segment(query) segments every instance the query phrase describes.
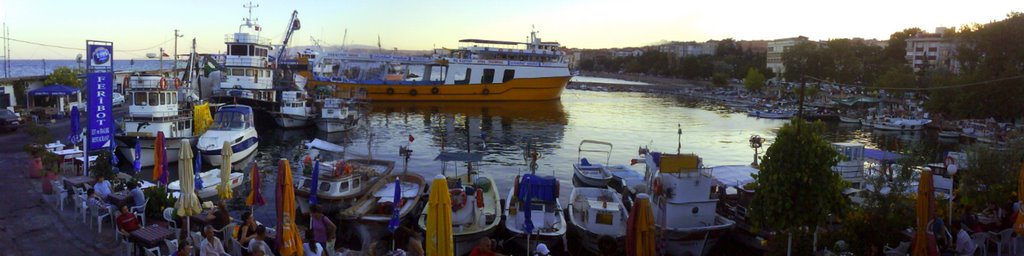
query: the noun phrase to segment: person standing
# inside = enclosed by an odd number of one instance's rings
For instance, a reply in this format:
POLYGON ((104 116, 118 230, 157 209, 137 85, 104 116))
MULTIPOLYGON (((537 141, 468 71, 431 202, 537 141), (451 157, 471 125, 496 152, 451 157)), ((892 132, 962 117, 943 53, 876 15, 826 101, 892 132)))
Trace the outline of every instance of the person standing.
POLYGON ((313 233, 314 240, 322 246, 330 251, 329 241, 333 240, 337 228, 333 222, 323 214, 321 205, 314 205, 311 207, 310 222, 310 229, 313 233))

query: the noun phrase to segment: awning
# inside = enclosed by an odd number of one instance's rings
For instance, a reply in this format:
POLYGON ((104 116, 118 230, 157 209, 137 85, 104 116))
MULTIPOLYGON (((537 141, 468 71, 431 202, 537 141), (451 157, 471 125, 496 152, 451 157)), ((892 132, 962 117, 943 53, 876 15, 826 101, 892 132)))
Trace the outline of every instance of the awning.
POLYGON ((80 93, 80 90, 66 85, 53 84, 53 85, 46 86, 29 92, 29 96, 65 96, 72 95, 80 93))
POLYGON ((757 174, 759 170, 748 165, 730 165, 728 166, 717 166, 712 168, 715 180, 720 184, 728 186, 734 186, 741 187, 754 181, 752 174, 757 174))
POLYGON ((864 156, 866 159, 870 159, 882 162, 894 161, 904 157, 898 153, 889 152, 877 149, 869 149, 865 148, 864 151, 864 156))
POLYGON ((482 161, 483 154, 475 153, 469 153, 447 152, 443 152, 434 159, 436 161, 441 161, 448 162, 452 161, 465 162, 478 162, 482 161))

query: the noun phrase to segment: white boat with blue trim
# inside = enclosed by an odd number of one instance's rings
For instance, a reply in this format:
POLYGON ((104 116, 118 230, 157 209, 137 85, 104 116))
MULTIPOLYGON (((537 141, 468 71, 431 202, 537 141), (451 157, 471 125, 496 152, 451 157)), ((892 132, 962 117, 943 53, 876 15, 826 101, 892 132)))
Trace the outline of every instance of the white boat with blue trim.
POLYGON ((259 141, 258 135, 255 128, 253 111, 251 107, 243 105, 226 105, 219 108, 214 118, 214 122, 210 129, 200 137, 196 145, 205 161, 215 166, 222 164, 221 149, 226 141, 230 144, 233 153, 230 158, 233 163, 239 162, 255 152, 259 141))

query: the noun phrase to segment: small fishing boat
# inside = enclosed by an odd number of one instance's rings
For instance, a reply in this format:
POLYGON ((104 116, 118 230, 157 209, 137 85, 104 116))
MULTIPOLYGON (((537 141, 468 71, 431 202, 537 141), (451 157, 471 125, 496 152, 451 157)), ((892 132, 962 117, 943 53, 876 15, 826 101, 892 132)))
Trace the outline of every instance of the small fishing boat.
MULTIPOLYGON (((343 160, 322 162, 319 171, 317 190, 316 195, 318 200, 318 204, 324 207, 326 212, 337 212, 349 208, 361 196, 368 191, 370 187, 377 183, 380 178, 389 175, 394 167, 394 161, 362 159, 343 160)), ((295 192, 300 210, 304 214, 309 212, 309 201, 312 177, 310 173, 294 179, 295 192)))
MULTIPOLYGON (((489 177, 482 175, 474 175, 475 171, 470 169, 467 173, 448 178, 448 182, 452 208, 451 218, 453 237, 455 244, 456 255, 466 255, 477 245, 482 238, 489 237, 496 229, 501 221, 501 209, 499 193, 495 181, 489 177)), ((434 159, 445 163, 454 161, 471 163, 482 161, 483 154, 444 152, 434 159)), ((418 223, 419 230, 426 230, 429 209, 429 205, 423 207, 418 223)))
POLYGON ((355 112, 351 110, 350 105, 340 98, 328 98, 323 101, 323 106, 319 117, 314 120, 318 128, 322 131, 330 133, 347 131, 354 127, 358 120, 358 117, 355 112))
POLYGON ((855 123, 859 124, 861 123, 861 119, 859 118, 840 115, 839 118, 841 123, 855 123))
MULTIPOLYGON (((210 199, 214 198, 219 194, 217 189, 221 182, 220 175, 220 169, 212 169, 199 174, 203 184, 203 188, 196 191, 199 198, 204 199, 210 199)), ((244 182, 244 174, 239 172, 231 172, 229 176, 230 178, 230 188, 235 189, 244 182)), ((168 190, 175 191, 181 191, 180 184, 180 180, 169 183, 167 186, 168 190)))
POLYGON ((542 243, 551 248, 563 245, 563 240, 568 228, 558 197, 559 191, 559 181, 553 177, 542 177, 532 174, 526 174, 515 178, 515 184, 510 188, 505 204, 505 228, 511 235, 515 243, 521 248, 534 249, 538 243, 542 243), (533 231, 527 231, 527 227, 533 231))
POLYGON ((341 212, 341 216, 345 219, 355 219, 363 221, 383 223, 385 225, 389 222, 393 215, 393 205, 397 202, 400 208, 399 219, 404 220, 419 204, 419 200, 424 194, 424 188, 426 188, 426 182, 424 178, 418 174, 408 173, 399 175, 391 175, 378 180, 379 181, 367 190, 374 193, 368 193, 358 200, 349 208, 341 212), (401 187, 401 197, 398 201, 394 198, 395 190, 395 185, 394 181, 397 177, 400 181, 401 187))
POLYGON ((774 110, 770 111, 755 110, 751 110, 747 115, 759 118, 772 119, 791 119, 795 114, 795 112, 791 111, 774 110))
POLYGON ((574 177, 581 182, 585 186, 602 188, 607 186, 609 182, 613 177, 610 171, 606 169, 612 150, 613 146, 611 143, 591 140, 583 140, 580 144, 578 150, 578 158, 577 162, 573 164, 574 172, 574 177), (600 164, 591 163, 588 159, 583 157, 583 152, 605 153, 606 161, 604 165, 600 164), (607 149, 585 149, 584 145, 598 145, 607 146, 607 149))
POLYGON ((568 210, 570 223, 584 249, 595 254, 599 253, 599 238, 606 235, 615 238, 618 248, 624 248, 624 241, 626 233, 626 221, 628 217, 628 212, 621 200, 621 195, 610 189, 604 188, 575 187, 571 192, 568 210))
POLYGON ((932 121, 928 119, 918 119, 896 118, 887 118, 873 124, 873 127, 876 129, 894 131, 917 131, 921 130, 932 121))
POLYGON ((956 139, 960 137, 961 133, 957 131, 947 130, 940 130, 937 135, 941 138, 956 139))
POLYGON ((214 117, 214 121, 209 130, 200 137, 196 145, 205 161, 210 164, 216 166, 220 165, 222 161, 221 150, 225 142, 230 143, 233 154, 230 159, 231 163, 236 163, 255 153, 259 143, 258 135, 255 128, 253 111, 251 107, 244 105, 225 105, 220 107, 214 117))
POLYGON ((269 113, 274 119, 278 126, 288 128, 302 127, 310 124, 314 118, 314 114, 312 109, 307 103, 306 95, 304 91, 283 91, 281 93, 282 97, 278 111, 271 111, 269 113))

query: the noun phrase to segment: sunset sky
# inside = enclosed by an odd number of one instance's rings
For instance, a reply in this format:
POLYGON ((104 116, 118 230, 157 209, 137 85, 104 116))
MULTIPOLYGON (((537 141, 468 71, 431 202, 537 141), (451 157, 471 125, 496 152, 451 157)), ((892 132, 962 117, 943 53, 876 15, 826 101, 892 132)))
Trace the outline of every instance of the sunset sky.
MULTIPOLYGON (((252 11, 263 28, 263 36, 280 43, 292 10, 298 11, 303 28, 293 36, 293 45, 310 45, 312 36, 331 45, 340 45, 346 28, 350 44, 376 45, 379 35, 383 47, 389 49, 426 50, 435 47, 458 47, 458 39, 471 38, 523 41, 533 25, 545 41, 557 41, 572 48, 596 48, 640 46, 660 41, 702 41, 727 38, 746 39, 772 39, 803 35, 815 40, 854 37, 886 39, 891 33, 910 27, 920 27, 928 31, 940 26, 957 26, 1001 20, 1010 12, 1024 10, 1021 1, 894 1, 890 0, 838 1, 781 0, 773 1, 605 1, 601 0, 559 1, 253 1, 260 6, 252 11)), ((246 1, 229 0, 225 1, 88 1, 0 0, 0 18, 10 29, 10 38, 80 49, 87 39, 114 41, 116 59, 141 58, 161 47, 173 48, 173 31, 178 28, 184 36, 179 42, 179 51, 188 51, 187 42, 196 37, 201 53, 223 52, 225 35, 236 31, 247 11, 242 6, 246 1)), ((12 59, 71 59, 82 51, 30 45, 11 41, 12 59)))

